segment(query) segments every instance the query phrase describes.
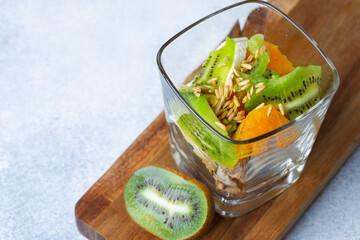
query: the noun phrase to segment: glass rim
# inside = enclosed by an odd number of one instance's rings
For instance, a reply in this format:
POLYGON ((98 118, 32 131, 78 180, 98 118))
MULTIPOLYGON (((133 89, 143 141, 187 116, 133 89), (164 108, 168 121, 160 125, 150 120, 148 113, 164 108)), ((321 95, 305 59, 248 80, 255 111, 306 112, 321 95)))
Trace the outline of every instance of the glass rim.
POLYGON ((338 72, 332 62, 315 41, 306 31, 287 15, 276 7, 269 3, 262 0, 248 0, 233 4, 218 10, 196 21, 177 33, 162 45, 159 50, 156 57, 156 61, 161 74, 170 88, 191 113, 195 115, 204 125, 220 138, 230 143, 238 145, 254 143, 272 136, 287 129, 296 123, 306 119, 310 114, 318 109, 325 101, 333 96, 338 89, 340 80, 338 72), (239 6, 248 4, 249 3, 255 3, 264 6, 273 10, 282 16, 301 32, 314 46, 326 61, 332 71, 334 79, 332 87, 326 95, 320 101, 307 111, 296 118, 278 128, 253 138, 245 140, 235 140, 224 136, 215 129, 198 114, 187 102, 181 95, 176 87, 175 87, 170 78, 167 74, 162 64, 161 57, 163 52, 166 48, 169 45, 183 34, 194 27, 207 20, 223 12, 239 6))

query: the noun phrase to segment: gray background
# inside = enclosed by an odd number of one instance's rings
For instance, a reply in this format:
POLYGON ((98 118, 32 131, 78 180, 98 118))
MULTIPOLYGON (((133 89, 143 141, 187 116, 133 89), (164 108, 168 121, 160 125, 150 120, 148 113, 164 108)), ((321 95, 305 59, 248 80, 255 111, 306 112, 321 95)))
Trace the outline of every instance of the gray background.
MULTIPOLYGON (((213 1, 199 0, 167 1, 163 0, 143 1, 75 1, 69 0, 45 1, 0 1, 0 193, 0 239, 84 239, 77 231, 74 220, 74 206, 76 202, 152 121, 162 110, 162 98, 155 57, 160 45, 177 32, 197 19, 235 1, 213 1)), ((339 172, 290 233, 287 239, 360 239, 360 204, 360 183, 357 178, 360 174, 360 152, 359 148, 339 172)))

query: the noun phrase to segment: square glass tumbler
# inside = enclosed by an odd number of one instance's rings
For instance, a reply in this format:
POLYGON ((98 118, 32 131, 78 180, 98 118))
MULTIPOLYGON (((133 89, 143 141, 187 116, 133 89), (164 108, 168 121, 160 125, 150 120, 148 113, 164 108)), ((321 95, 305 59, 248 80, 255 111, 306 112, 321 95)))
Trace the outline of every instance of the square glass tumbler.
POLYGON ((217 212, 223 216, 234 217, 241 215, 263 204, 279 194, 294 183, 300 177, 328 108, 339 85, 339 76, 334 66, 312 38, 299 26, 281 11, 268 3, 260 1, 247 1, 232 5, 211 14, 197 21, 178 33, 164 44, 160 49, 157 56, 157 61, 160 73, 167 122, 172 155, 177 166, 180 171, 201 181, 209 188, 213 195, 217 212), (224 137, 200 117, 183 98, 177 90, 179 86, 192 80, 195 75, 201 71, 200 63, 206 59, 210 51, 216 48, 228 34, 232 37, 249 37, 257 33, 264 34, 265 40, 277 45, 295 66, 320 65, 322 69, 322 75, 320 83, 320 101, 308 111, 281 127, 260 136, 248 140, 238 141, 224 137), (214 161, 214 156, 225 161, 231 157, 239 161, 234 167, 228 168, 214 161))

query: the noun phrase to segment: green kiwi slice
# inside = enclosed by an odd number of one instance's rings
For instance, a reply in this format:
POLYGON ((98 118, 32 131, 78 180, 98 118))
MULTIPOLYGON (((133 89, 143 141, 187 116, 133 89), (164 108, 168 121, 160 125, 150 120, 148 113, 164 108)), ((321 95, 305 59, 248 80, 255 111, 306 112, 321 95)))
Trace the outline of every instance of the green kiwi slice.
MULTIPOLYGON (((236 158, 236 150, 233 145, 220 138, 203 124, 192 114, 183 114, 180 116, 175 116, 177 124, 180 128, 187 139, 192 144, 194 148, 199 148, 219 164, 231 168, 239 161, 236 158)), ((220 122, 211 108, 205 96, 196 97, 193 93, 182 91, 180 91, 183 97, 198 114, 217 131, 224 136, 229 138, 228 133, 215 124, 216 121, 220 122)), ((176 115, 176 108, 175 105, 172 109, 173 114, 176 115)))
POLYGON ((265 73, 267 69, 267 66, 270 60, 270 58, 267 52, 263 52, 265 53, 259 55, 259 56, 255 61, 252 70, 250 71, 249 72, 250 75, 256 75, 263 76, 265 73))
POLYGON ((264 102, 267 104, 272 104, 277 107, 280 102, 284 106, 285 114, 291 120, 305 112, 313 106, 319 101, 319 89, 321 78, 321 67, 311 65, 307 67, 296 67, 293 71, 286 75, 281 77, 274 76, 269 80, 264 80, 265 89, 258 93, 253 95, 245 104, 245 107, 248 112, 254 109, 260 104, 264 102))
POLYGON ((223 83, 229 80, 233 72, 232 69, 240 65, 240 62, 245 58, 246 52, 246 38, 238 38, 232 39, 227 37, 225 41, 220 45, 218 49, 210 52, 209 56, 204 63, 202 72, 196 76, 193 82, 193 85, 199 84, 204 85, 211 85, 207 82, 212 79, 216 79, 217 84, 217 88, 223 83))
MULTIPOLYGON (((270 60, 269 54, 266 51, 261 54, 259 54, 258 58, 254 61, 253 67, 248 73, 250 81, 252 84, 256 84, 264 81, 264 78, 268 78, 269 76, 269 71, 267 68, 267 66, 270 60)), ((248 41, 248 49, 253 56, 257 55, 256 54, 256 51, 260 51, 261 49, 264 45, 264 36, 261 34, 255 34, 255 35, 251 37, 248 41)))
POLYGON ((263 47, 264 43, 264 35, 262 34, 256 34, 249 38, 249 40, 247 42, 248 47, 247 47, 250 52, 254 57, 256 53, 256 50, 260 50, 263 47))
POLYGON ((163 239, 171 239, 173 240, 194 238, 203 233, 210 224, 214 214, 214 206, 213 199, 208 189, 202 183, 183 174, 162 168, 153 166, 148 166, 138 170, 131 176, 126 185, 124 195, 125 203, 127 211, 133 220, 146 230, 155 235, 163 239))
POLYGON ((229 138, 227 131, 224 130, 215 124, 215 122, 219 122, 219 120, 213 111, 209 104, 204 95, 202 95, 199 97, 195 96, 194 94, 190 92, 180 91, 181 94, 184 98, 197 113, 207 122, 220 133, 225 136, 229 138))

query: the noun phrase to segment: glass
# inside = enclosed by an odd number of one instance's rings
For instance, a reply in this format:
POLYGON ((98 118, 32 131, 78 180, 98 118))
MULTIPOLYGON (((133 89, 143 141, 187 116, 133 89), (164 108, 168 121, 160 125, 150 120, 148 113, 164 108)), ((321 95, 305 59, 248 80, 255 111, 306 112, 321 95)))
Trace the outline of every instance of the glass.
POLYGON ((157 61, 160 73, 167 122, 172 155, 177 166, 180 171, 201 181, 209 188, 213 195, 217 212, 223 216, 234 217, 241 215, 263 204, 279 194, 294 183, 300 177, 328 108, 339 85, 339 76, 334 66, 312 38, 299 26, 287 16, 275 7, 266 2, 256 1, 248 1, 235 4, 213 13, 192 24, 174 36, 161 47, 157 56, 157 61), (252 139, 241 141, 233 140, 223 136, 202 119, 189 105, 178 92, 177 88, 185 82, 189 82, 201 69, 200 65, 207 57, 210 51, 214 50, 230 32, 232 37, 244 36, 248 38, 257 33, 263 33, 266 40, 279 46, 280 50, 286 55, 295 66, 320 65, 322 69, 322 77, 320 87, 320 101, 309 110, 300 116, 279 128, 252 139), (231 148, 235 151, 235 157, 240 162, 231 169, 220 165, 213 161, 206 144, 212 144, 217 146, 215 154, 224 159, 231 148))

